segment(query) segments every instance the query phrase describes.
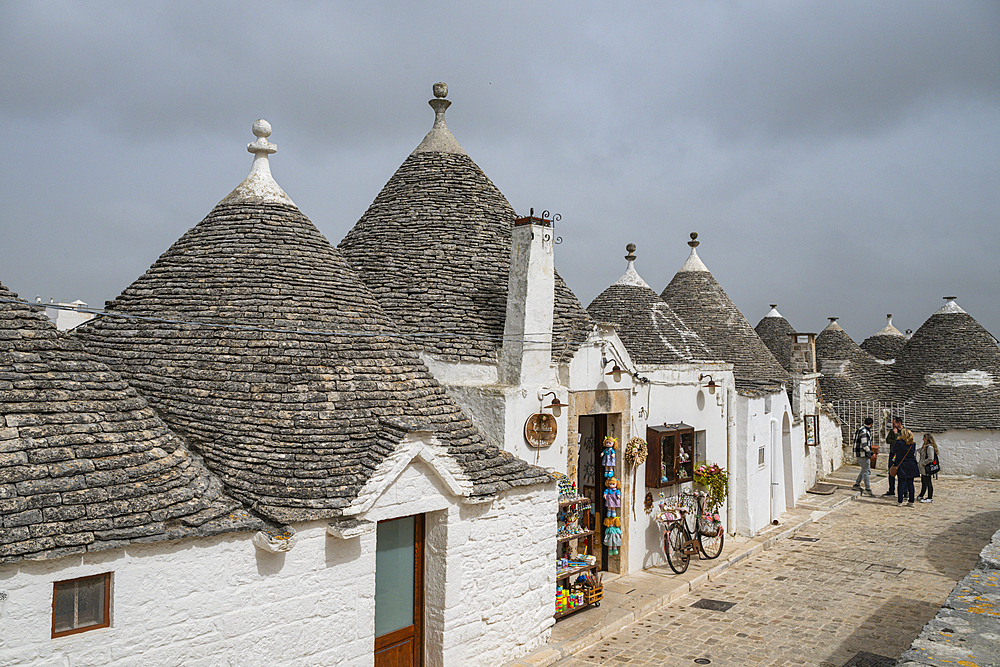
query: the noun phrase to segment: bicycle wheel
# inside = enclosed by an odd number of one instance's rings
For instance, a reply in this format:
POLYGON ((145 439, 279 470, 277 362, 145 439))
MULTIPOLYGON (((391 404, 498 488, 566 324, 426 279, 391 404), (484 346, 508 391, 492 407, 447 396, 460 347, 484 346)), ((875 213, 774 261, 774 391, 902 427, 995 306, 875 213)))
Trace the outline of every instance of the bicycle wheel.
POLYGON ((699 544, 705 556, 709 559, 717 558, 721 554, 724 541, 724 531, 720 524, 717 528, 709 526, 699 526, 698 537, 699 544), (712 528, 715 528, 716 532, 712 533, 712 528))
POLYGON ((664 537, 664 550, 668 564, 675 573, 680 574, 684 573, 688 567, 690 559, 690 555, 684 552, 684 546, 687 541, 685 533, 680 525, 674 524, 666 533, 664 537))

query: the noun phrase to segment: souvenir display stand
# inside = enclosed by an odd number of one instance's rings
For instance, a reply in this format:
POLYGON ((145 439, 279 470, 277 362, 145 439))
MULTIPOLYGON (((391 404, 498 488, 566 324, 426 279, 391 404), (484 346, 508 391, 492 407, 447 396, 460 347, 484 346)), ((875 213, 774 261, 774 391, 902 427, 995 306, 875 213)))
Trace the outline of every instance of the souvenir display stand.
POLYGON ((594 554, 595 538, 593 506, 589 498, 578 496, 576 486, 564 476, 556 473, 559 486, 559 505, 557 543, 557 585, 554 617, 558 619, 592 605, 598 606, 603 595, 603 591, 597 571, 597 560, 594 554))

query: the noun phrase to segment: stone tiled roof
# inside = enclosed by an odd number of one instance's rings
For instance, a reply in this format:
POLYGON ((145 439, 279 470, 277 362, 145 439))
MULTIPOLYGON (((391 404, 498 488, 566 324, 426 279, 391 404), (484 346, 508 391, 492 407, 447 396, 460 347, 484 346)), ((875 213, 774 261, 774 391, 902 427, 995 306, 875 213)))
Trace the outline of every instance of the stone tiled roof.
POLYGON ((693 241, 691 255, 660 295, 692 330, 723 360, 733 364, 737 388, 750 392, 767 391, 787 381, 787 373, 742 314, 698 257, 695 248, 697 241, 693 241))
POLYGON ((0 284, 0 565, 23 559, 48 559, 154 541, 261 528, 264 524, 223 492, 222 485, 121 377, 86 352, 80 344, 58 333, 54 324, 0 284))
POLYGON ((788 322, 777 310, 777 305, 772 305, 770 310, 759 322, 755 328, 756 333, 772 353, 776 359, 786 371, 791 371, 791 336, 795 331, 788 322))
POLYGON ((994 337, 949 297, 948 303, 931 316, 906 343, 895 365, 903 398, 913 400, 907 408, 909 425, 916 429, 938 432, 949 429, 1000 429, 1000 350, 994 337))
MULTIPOLYGON (((502 343, 506 313, 507 286, 513 224, 517 216, 501 192, 462 149, 444 124, 443 97, 430 101, 437 113, 434 128, 389 180, 375 200, 338 246, 384 309, 405 333, 419 334, 418 344, 427 352, 449 360, 494 363, 502 343)), ((586 311, 557 272, 556 276, 552 358, 557 361, 574 352, 594 326, 586 311)))
POLYGON ((1000 430, 1000 392, 995 384, 988 387, 973 385, 957 386, 953 387, 928 385, 917 391, 906 404, 907 426, 913 430, 936 433, 954 429, 983 430, 1000 430))
POLYGON ((830 401, 843 400, 888 400, 894 395, 894 383, 889 371, 872 356, 858 346, 841 326, 836 322, 836 318, 831 318, 830 324, 817 336, 815 340, 817 364, 822 375, 819 381, 825 399, 830 401))
POLYGON ((862 349, 878 359, 889 361, 894 361, 901 351, 906 342, 905 335, 892 325, 892 316, 890 313, 887 317, 887 325, 880 331, 864 340, 860 345, 862 349))
MULTIPOLYGON (((596 320, 614 324, 634 363, 646 365, 661 365, 713 360, 718 358, 705 344, 697 334, 684 324, 678 316, 636 272, 633 265, 634 255, 629 254, 626 273, 594 299, 587 309, 591 316, 596 320)), ((629 244, 629 252, 634 251, 634 245, 629 244)))
POLYGON ((470 496, 486 496, 514 486, 548 481, 548 475, 488 443, 426 369, 412 345, 398 336, 388 317, 338 252, 294 205, 278 196, 258 197, 253 189, 240 186, 182 237, 108 307, 126 317, 102 316, 76 331, 79 338, 129 380, 169 424, 202 453, 209 468, 223 479, 228 492, 271 520, 283 523, 339 516, 408 430, 432 430, 470 484, 470 496))

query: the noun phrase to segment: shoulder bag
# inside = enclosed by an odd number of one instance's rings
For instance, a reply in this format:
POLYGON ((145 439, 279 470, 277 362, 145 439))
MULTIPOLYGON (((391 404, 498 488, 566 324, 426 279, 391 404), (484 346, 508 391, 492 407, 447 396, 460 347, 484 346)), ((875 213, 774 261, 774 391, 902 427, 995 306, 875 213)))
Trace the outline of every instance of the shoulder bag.
POLYGON ((935 452, 935 456, 932 462, 928 463, 925 469, 925 474, 929 476, 934 475, 940 472, 941 467, 939 463, 939 459, 936 450, 935 452))

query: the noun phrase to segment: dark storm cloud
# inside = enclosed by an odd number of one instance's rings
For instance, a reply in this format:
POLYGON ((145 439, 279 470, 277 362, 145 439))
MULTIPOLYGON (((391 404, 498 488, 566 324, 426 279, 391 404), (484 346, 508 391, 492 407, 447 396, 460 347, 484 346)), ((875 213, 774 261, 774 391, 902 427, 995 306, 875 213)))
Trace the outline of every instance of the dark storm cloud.
POLYGON ((562 214, 558 267, 585 304, 624 271, 624 244, 639 243, 639 272, 659 291, 685 259, 688 231, 701 232, 703 260, 754 324, 774 300, 796 328, 816 331, 834 314, 858 341, 882 327, 885 312, 895 311, 897 326, 917 328, 948 292, 996 334, 1000 325, 993 299, 1000 271, 995 255, 1000 181, 1000 5, 994 2, 698 2, 609 5, 605 3, 188 3, 6 3, 0 31, 0 113, 9 152, 0 177, 3 208, 0 281, 29 297, 81 298, 97 305, 119 293, 247 174, 251 121, 267 117, 279 148, 271 167, 279 183, 334 244, 345 234, 431 125, 430 84, 443 79, 451 87, 448 127, 518 210, 549 208, 562 214))

